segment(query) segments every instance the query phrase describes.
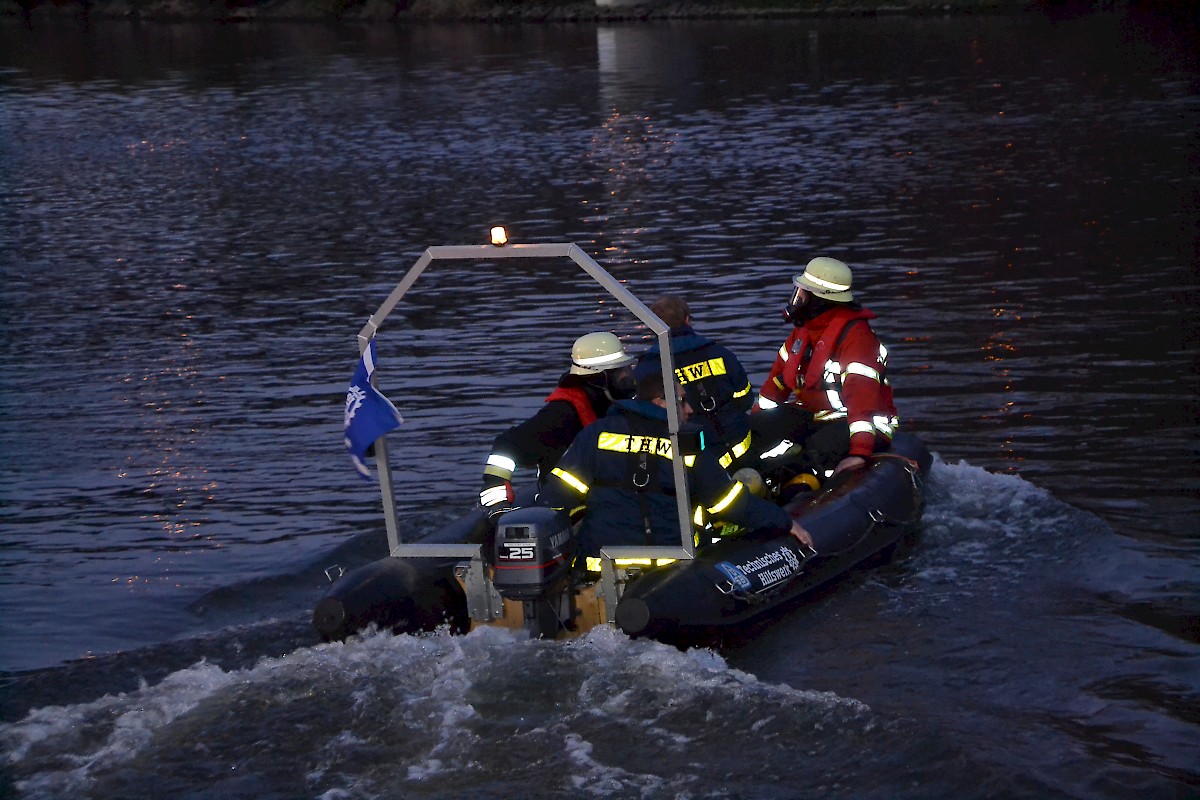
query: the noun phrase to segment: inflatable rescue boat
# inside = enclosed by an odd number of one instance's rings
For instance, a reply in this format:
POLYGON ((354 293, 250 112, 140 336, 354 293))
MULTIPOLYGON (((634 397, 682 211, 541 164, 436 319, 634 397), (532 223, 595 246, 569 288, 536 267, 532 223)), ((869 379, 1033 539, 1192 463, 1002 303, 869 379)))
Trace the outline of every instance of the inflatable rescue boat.
MULTIPOLYGON (((770 476, 754 490, 780 503, 813 537, 812 549, 787 534, 750 531, 718 536, 716 531, 702 532, 698 547, 681 459, 673 460, 680 525, 679 547, 605 548, 590 570, 574 556, 575 528, 566 514, 530 504, 532 496, 518 497, 527 504, 494 516, 479 507, 417 541, 401 542, 384 435, 373 441, 390 548, 390 554, 339 577, 313 610, 313 625, 325 641, 342 639, 372 625, 401 634, 446 628, 460 634, 484 624, 523 629, 534 637, 553 638, 581 635, 599 624, 612 624, 634 637, 647 637, 681 646, 718 644, 789 609, 869 559, 890 552, 915 531, 923 506, 923 485, 933 459, 923 443, 914 435, 898 432, 889 451, 872 457, 865 466, 833 476, 815 490, 792 495, 783 482, 770 476)), ((493 231, 493 246, 429 247, 359 334, 360 353, 368 351, 383 320, 428 266, 440 259, 567 258, 586 271, 658 335, 668 397, 668 425, 674 448, 680 446, 668 328, 659 318, 574 244, 507 245, 503 232, 493 231)))

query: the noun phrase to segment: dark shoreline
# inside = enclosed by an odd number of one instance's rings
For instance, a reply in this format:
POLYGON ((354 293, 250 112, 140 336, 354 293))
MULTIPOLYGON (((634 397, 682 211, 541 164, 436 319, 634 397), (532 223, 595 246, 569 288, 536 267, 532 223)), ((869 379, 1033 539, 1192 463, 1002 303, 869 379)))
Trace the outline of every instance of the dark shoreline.
POLYGON ((1036 13, 1064 13, 1070 16, 1085 12, 1119 10, 1138 4, 1129 0, 877 0, 647 0, 641 3, 597 6, 593 0, 532 0, 526 3, 509 0, 0 0, 0 19, 22 18, 26 23, 78 20, 112 20, 233 24, 264 22, 414 23, 425 22, 552 23, 621 22, 660 20, 814 18, 843 17, 981 15, 1036 13))

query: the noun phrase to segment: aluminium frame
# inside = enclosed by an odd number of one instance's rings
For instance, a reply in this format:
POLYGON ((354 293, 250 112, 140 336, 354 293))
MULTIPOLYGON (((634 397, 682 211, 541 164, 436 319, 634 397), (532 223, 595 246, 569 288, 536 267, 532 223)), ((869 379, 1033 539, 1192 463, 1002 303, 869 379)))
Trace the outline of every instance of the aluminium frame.
MULTIPOLYGON (((568 258, 582 269, 653 331, 659 344, 664 382, 669 435, 673 454, 681 454, 679 439, 680 420, 673 355, 671 351, 669 329, 664 322, 575 243, 547 243, 541 244, 467 245, 431 246, 419 257, 358 334, 360 356, 368 348, 384 321, 422 274, 434 261, 455 260, 488 261, 519 258, 568 258)), ((695 550, 690 497, 685 467, 682 456, 671 458, 680 528, 680 546, 642 546, 606 547, 601 550, 603 582, 608 584, 615 578, 615 559, 695 559, 695 550)), ((386 437, 382 436, 374 444, 390 555, 398 557, 458 557, 474 559, 479 556, 480 544, 466 544, 404 542, 400 535, 386 437)), ((607 604, 610 621, 615 607, 614 603, 607 604)))

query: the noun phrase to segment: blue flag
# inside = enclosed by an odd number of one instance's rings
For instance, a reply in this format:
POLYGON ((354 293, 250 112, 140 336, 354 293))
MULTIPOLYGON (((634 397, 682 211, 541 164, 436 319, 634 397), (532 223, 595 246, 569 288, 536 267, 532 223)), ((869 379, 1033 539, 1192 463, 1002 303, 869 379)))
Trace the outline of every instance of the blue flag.
POLYGON ((346 396, 344 424, 345 430, 345 444, 355 467, 364 478, 370 478, 370 473, 363 460, 374 441, 403 422, 401 415, 390 401, 371 385, 371 377, 375 368, 375 342, 373 338, 361 358, 346 396))

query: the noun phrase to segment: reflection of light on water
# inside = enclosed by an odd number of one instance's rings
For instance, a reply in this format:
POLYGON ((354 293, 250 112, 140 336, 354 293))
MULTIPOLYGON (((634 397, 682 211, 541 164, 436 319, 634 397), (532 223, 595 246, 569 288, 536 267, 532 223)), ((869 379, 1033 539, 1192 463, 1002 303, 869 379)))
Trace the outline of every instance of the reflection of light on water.
POLYGON ((164 150, 169 150, 173 148, 186 146, 188 142, 182 139, 167 139, 160 142, 156 142, 144 140, 125 146, 131 155, 136 155, 164 150))
POLYGON ((630 254, 637 251, 636 242, 647 231, 644 225, 631 225, 632 220, 641 218, 643 201, 654 192, 652 181, 656 173, 666 166, 677 137, 676 133, 659 127, 650 115, 628 114, 614 108, 593 136, 587 158, 603 170, 603 197, 583 201, 586 222, 606 231, 611 240, 604 246, 604 258, 607 266, 635 264, 645 261, 630 254))
MULTIPOLYGON (((643 327, 637 318, 621 303, 612 297, 597 297, 595 313, 595 322, 590 324, 594 325, 596 330, 606 330, 615 333, 622 342, 628 352, 635 353, 641 351, 629 348, 642 343, 642 338, 637 332, 639 328, 643 327)), ((627 283, 623 279, 620 283, 627 283)))
POLYGON ((669 57, 665 55, 663 33, 601 26, 596 31, 597 66, 600 78, 600 107, 610 110, 608 116, 593 135, 586 159, 603 173, 602 195, 583 199, 583 220, 592 228, 605 231, 608 241, 604 246, 604 257, 609 267, 647 262, 646 257, 636 258, 630 254, 646 250, 635 246, 644 236, 656 232, 647 228, 644 204, 657 193, 652 181, 668 164, 678 133, 665 128, 651 114, 627 112, 629 106, 645 107, 640 101, 641 89, 648 85, 659 86, 664 82, 688 81, 694 74, 694 66, 688 58, 680 59, 674 50, 669 57))
MULTIPOLYGON (((113 580, 131 589, 154 584, 175 584, 173 560, 180 556, 223 546, 205 529, 208 519, 201 509, 214 500, 218 484, 205 465, 194 462, 208 427, 201 422, 197 407, 204 403, 207 383, 196 363, 199 349, 188 330, 181 329, 194 323, 194 317, 177 309, 165 315, 166 323, 173 326, 172 336, 163 336, 157 349, 158 363, 150 372, 127 374, 121 379, 128 392, 124 399, 141 416, 141 451, 130 453, 117 473, 120 479, 140 482, 137 504, 143 508, 137 518, 154 526, 164 539, 160 547, 170 553, 154 558, 155 570, 113 580)), ((177 283, 176 290, 187 289, 177 283)))
MULTIPOLYGON (((981 348, 984 360, 992 363, 992 372, 1001 382, 1001 402, 994 412, 981 415, 981 419, 989 423, 1010 426, 1018 419, 1029 420, 1033 415, 1027 411, 1020 413, 1018 390, 1008 361, 1021 358, 1021 353, 1012 338, 1012 329, 1004 327, 989 335, 981 348)), ((1000 445, 1002 455, 1014 463, 1007 468, 1011 472, 1015 472, 1019 463, 1026 459, 1016 451, 1015 437, 1010 434, 1005 436, 1000 445)), ((997 306, 992 308, 992 315, 996 320, 1014 324, 1021 323, 1022 317, 1019 308, 997 306)))
POLYGON ((600 27, 596 30, 598 66, 599 70, 602 75, 613 73, 617 70, 616 48, 617 50, 616 30, 612 28, 600 27))

